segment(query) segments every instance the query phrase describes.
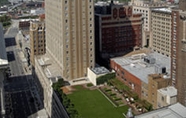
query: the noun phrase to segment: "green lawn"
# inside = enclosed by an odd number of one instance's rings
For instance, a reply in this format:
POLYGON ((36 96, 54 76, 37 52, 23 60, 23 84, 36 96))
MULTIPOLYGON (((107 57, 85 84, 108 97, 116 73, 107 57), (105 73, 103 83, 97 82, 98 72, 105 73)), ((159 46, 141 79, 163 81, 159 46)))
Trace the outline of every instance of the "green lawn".
POLYGON ((128 106, 119 107, 115 108, 98 90, 93 90, 91 91, 87 89, 85 89, 80 86, 76 86, 77 91, 76 91, 69 95, 68 96, 71 100, 73 104, 74 102, 75 107, 82 118, 124 118, 124 115, 123 117, 122 113, 126 113, 128 109, 128 106))

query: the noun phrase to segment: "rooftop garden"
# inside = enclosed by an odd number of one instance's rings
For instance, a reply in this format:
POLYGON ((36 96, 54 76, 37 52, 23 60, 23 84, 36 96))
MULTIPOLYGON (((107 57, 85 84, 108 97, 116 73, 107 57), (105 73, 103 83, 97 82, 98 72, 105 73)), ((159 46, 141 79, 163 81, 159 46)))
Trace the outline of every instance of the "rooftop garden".
POLYGON ((105 97, 98 89, 92 90, 87 89, 82 86, 74 86, 75 90, 72 94, 67 95, 70 99, 74 105, 75 109, 77 109, 80 118, 115 118, 124 118, 123 113, 127 114, 126 113, 128 109, 128 107, 127 105, 119 107, 112 106, 114 105, 109 101, 105 97))
POLYGON ((123 101, 125 105, 125 101, 126 100, 127 104, 128 104, 134 108, 137 112, 143 112, 150 111, 152 110, 152 106, 148 101, 139 99, 137 93, 133 92, 131 88, 130 88, 126 85, 123 83, 112 74, 114 74, 116 73, 112 73, 110 74, 109 74, 102 76, 98 78, 97 79, 97 80, 102 79, 102 81, 98 83, 101 84, 106 83, 108 84, 103 84, 106 86, 100 87, 101 92, 102 91, 116 106, 120 106, 124 104, 122 103, 123 101), (126 99, 124 100, 122 99, 126 99))

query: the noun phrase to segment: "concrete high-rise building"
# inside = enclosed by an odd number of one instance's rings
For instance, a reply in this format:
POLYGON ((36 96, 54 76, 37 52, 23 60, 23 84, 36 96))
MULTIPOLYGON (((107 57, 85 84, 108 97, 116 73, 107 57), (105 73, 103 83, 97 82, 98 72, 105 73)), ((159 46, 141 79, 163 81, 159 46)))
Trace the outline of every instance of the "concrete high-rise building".
POLYGON ((63 71, 62 74, 64 79, 71 80, 77 78, 87 77, 87 69, 88 67, 93 68, 95 64, 94 53, 94 0, 59 0, 55 1, 49 0, 45 0, 45 7, 46 13, 45 11, 46 19, 46 46, 47 50, 52 56, 52 57, 58 64, 63 71))
POLYGON ((151 15, 152 19, 151 28, 151 36, 152 41, 150 45, 151 48, 155 51, 162 54, 170 57, 171 55, 171 43, 172 27, 172 11, 170 9, 166 8, 159 8, 157 9, 153 9, 151 15))
POLYGON ((149 47, 150 45, 151 40, 150 40, 151 24, 151 10, 155 8, 161 8, 167 6, 167 4, 161 1, 161 2, 158 0, 154 0, 154 3, 153 1, 139 0, 132 0, 131 3, 133 7, 133 13, 141 13, 142 15, 143 21, 142 36, 142 46, 149 47))
POLYGON ((31 63, 34 67, 35 64, 33 63, 35 63, 34 58, 35 55, 41 55, 45 54, 46 50, 45 37, 45 22, 43 21, 31 21, 30 24, 30 48, 31 52, 30 59, 31 63))

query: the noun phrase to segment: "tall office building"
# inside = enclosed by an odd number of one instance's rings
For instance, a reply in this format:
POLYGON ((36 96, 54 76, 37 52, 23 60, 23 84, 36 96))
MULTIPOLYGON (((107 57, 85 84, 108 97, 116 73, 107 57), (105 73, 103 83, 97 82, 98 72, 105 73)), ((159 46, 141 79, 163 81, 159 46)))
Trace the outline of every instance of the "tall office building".
MULTIPOLYGON (((186 106, 186 67, 185 63, 186 57, 186 12, 180 12, 180 16, 178 16, 179 20, 178 31, 178 37, 176 45, 177 47, 176 59, 174 61, 174 56, 172 59, 172 69, 173 67, 172 74, 172 81, 174 85, 174 82, 178 91, 178 103, 179 101, 182 105, 186 106)), ((174 54, 175 53, 171 54, 174 55, 174 54)))
POLYGON ((52 56, 52 57, 58 64, 63 71, 62 74, 64 79, 70 80, 87 76, 87 68, 90 67, 90 68, 94 67, 95 63, 94 54, 94 0, 45 0, 45 5, 46 13, 45 11, 46 19, 46 46, 47 50, 52 56))
POLYGON ((166 7, 167 5, 166 3, 161 1, 161 2, 158 0, 153 0, 149 1, 145 0, 131 0, 131 4, 133 5, 133 13, 142 13, 143 21, 142 36, 142 46, 149 47, 151 42, 153 41, 151 39, 150 41, 151 25, 151 11, 152 9, 166 7))
POLYGON ((179 10, 174 10, 172 14, 172 46, 171 63, 171 71, 172 85, 176 87, 178 92, 177 99, 182 105, 186 106, 186 69, 185 61, 186 59, 186 0, 180 0, 179 6, 179 10))

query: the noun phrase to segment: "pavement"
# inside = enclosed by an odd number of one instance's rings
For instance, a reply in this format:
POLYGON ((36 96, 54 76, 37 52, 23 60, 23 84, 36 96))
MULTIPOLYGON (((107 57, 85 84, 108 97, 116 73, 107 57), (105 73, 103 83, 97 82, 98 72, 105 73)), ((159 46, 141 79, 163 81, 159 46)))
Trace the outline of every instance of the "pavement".
POLYGON ((34 80, 31 74, 31 69, 30 71, 28 66, 21 60, 24 60, 24 55, 22 51, 19 47, 15 38, 18 32, 19 32, 18 27, 18 23, 17 21, 13 21, 13 25, 9 28, 5 34, 5 40, 7 55, 10 69, 7 71, 8 75, 7 78, 4 83, 5 95, 5 107, 7 112, 6 113, 6 118, 26 118, 32 114, 36 113, 39 110, 43 108, 43 106, 40 100, 35 84, 34 80))

